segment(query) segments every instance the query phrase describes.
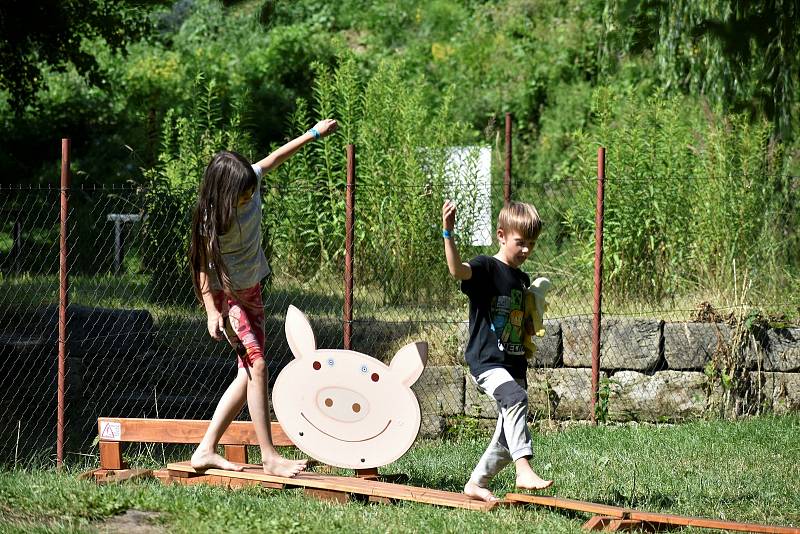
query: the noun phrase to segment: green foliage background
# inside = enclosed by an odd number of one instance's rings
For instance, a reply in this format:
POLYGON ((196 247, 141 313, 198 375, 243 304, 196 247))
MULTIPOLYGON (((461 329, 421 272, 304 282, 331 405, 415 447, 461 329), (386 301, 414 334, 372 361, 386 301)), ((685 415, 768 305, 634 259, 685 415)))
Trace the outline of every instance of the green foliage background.
POLYGON ((800 13, 795 3, 778 0, 750 3, 721 0, 650 2, 626 0, 431 0, 317 2, 182 0, 139 5, 142 16, 126 39, 106 39, 94 20, 91 31, 76 23, 75 44, 97 64, 90 76, 68 61, 57 65, 42 55, 36 97, 20 106, 6 84, 0 82, 0 183, 52 183, 59 137, 72 137, 77 184, 138 184, 152 191, 148 201, 150 235, 165 257, 146 262, 152 272, 166 274, 183 267, 186 220, 168 224, 167 217, 186 217, 204 163, 213 151, 228 146, 256 158, 328 115, 341 120, 340 134, 305 149, 265 182, 265 246, 274 261, 303 280, 312 282, 342 268, 345 144, 358 146, 360 277, 380 288, 387 302, 435 298, 447 282, 429 271, 440 258, 430 243, 437 233, 444 146, 489 144, 495 148, 495 178, 501 177, 501 124, 505 111, 515 116, 514 197, 542 205, 555 194, 566 207, 541 207, 548 212, 542 248, 557 251, 568 274, 582 280, 592 269, 595 154, 599 145, 607 147, 609 160, 605 243, 609 294, 616 300, 661 301, 688 294, 730 301, 735 269, 748 275, 759 298, 783 303, 799 278, 798 131, 800 48, 800 13))

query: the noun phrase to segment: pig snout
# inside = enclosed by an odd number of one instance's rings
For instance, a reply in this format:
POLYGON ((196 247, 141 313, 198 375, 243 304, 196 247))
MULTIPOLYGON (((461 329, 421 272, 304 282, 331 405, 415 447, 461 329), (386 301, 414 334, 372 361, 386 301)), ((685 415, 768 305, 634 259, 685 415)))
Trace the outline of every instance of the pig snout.
POLYGON ((365 397, 356 391, 340 387, 329 387, 320 390, 317 395, 317 406, 321 413, 330 418, 340 422, 355 422, 364 419, 367 415, 369 411, 369 402, 365 397))

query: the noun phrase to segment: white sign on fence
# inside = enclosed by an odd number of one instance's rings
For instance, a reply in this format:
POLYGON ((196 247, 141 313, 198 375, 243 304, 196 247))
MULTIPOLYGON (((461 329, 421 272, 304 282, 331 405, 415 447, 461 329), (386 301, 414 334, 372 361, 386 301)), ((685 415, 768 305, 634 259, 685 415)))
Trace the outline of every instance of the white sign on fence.
POLYGON ((490 246, 494 235, 491 208, 491 159, 492 149, 488 146, 470 146, 466 147, 450 147, 445 172, 448 194, 457 204, 458 212, 455 231, 473 246, 490 246))

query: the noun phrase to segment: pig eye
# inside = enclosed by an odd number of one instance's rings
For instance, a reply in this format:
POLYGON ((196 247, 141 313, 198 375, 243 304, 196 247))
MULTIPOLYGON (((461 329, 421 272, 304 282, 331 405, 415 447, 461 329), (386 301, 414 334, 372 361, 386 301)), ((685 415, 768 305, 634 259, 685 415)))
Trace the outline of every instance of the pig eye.
POLYGON ((326 362, 329 367, 333 367, 335 363, 334 359, 332 358, 328 358, 326 362))
POLYGON ((361 373, 367 374, 366 373, 369 371, 367 366, 366 365, 362 365, 360 368, 361 373))
POLYGON ((379 380, 379 375, 376 373, 372 373, 371 378, 372 381, 374 382, 378 382, 379 380))
POLYGON ((313 369, 315 370, 319 370, 321 369, 321 365, 319 361, 314 361, 313 364, 313 369))

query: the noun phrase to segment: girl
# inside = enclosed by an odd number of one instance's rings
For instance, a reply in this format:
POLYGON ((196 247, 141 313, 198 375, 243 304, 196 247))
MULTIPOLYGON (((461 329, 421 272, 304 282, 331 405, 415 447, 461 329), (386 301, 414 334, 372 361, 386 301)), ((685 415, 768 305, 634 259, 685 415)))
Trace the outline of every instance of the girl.
POLYGON ((216 453, 217 444, 234 417, 240 412, 246 400, 260 445, 264 473, 292 478, 306 466, 306 460, 292 460, 281 457, 273 447, 269 417, 268 372, 263 353, 265 337, 260 281, 271 272, 261 245, 260 225, 262 208, 259 187, 262 174, 276 168, 305 144, 336 131, 336 120, 327 119, 319 122, 307 132, 282 146, 254 165, 235 152, 223 151, 214 156, 205 171, 193 217, 189 258, 195 291, 206 310, 208 333, 218 341, 224 332, 239 354, 237 375, 220 400, 205 435, 191 458, 191 465, 196 469, 214 468, 241 471, 244 467, 232 463, 216 453))

